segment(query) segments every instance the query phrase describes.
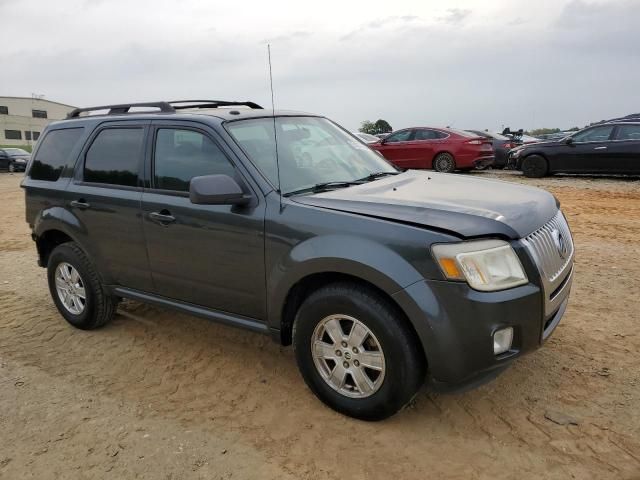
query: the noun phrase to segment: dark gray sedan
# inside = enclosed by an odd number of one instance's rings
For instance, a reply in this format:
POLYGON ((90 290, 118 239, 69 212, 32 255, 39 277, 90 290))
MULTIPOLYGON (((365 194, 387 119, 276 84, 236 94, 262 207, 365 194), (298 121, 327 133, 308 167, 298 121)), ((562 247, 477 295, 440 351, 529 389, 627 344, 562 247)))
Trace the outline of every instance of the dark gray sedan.
POLYGON ((26 167, 31 156, 30 153, 20 148, 4 148, 0 150, 0 169, 5 169, 10 172, 25 171, 26 167))

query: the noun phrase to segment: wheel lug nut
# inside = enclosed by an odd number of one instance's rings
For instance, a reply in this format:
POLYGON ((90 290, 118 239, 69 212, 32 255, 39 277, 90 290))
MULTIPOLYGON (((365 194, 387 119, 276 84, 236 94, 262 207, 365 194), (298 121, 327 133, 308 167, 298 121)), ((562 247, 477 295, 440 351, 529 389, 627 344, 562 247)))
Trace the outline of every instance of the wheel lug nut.
POLYGON ((343 353, 339 350, 336 350, 335 352, 336 356, 340 357, 342 354, 343 353))
POLYGON ((358 353, 358 349, 355 347, 353 347, 353 353, 357 354, 358 353))
POLYGON ((348 346, 347 343, 348 342, 342 341, 341 344, 343 348, 346 348, 348 346))
POLYGON ((345 368, 349 368, 349 363, 345 361, 346 362, 343 362, 344 369, 345 368))
POLYGON ((359 365, 360 365, 358 360, 354 360, 354 366, 359 367, 359 365))

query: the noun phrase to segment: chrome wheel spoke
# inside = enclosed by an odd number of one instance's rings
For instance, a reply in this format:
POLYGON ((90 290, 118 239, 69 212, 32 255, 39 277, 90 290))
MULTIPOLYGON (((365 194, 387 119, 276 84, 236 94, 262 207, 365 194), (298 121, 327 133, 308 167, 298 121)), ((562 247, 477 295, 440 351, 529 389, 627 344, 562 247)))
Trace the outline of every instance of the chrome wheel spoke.
POLYGON ((335 360, 336 356, 335 351, 335 347, 322 341, 315 341, 314 344, 313 353, 314 357, 324 359, 328 359, 335 360))
POLYGON ((383 356, 380 352, 376 351, 363 351, 357 356, 361 366, 380 371, 384 368, 384 360, 383 356))
POLYGON ((362 368, 353 368, 350 372, 356 387, 361 394, 368 396, 374 392, 374 384, 362 368))
POLYGON ((369 331, 362 323, 358 322, 353 322, 353 324, 347 341, 350 346, 355 347, 361 347, 365 340, 368 335, 369 331))
POLYGON ((70 274, 70 281, 74 284, 78 284, 80 278, 78 273, 76 269, 72 268, 70 274))
POLYGON ((75 291, 77 296, 83 300, 87 299, 86 298, 86 295, 84 287, 77 287, 75 291))
POLYGON ((56 288, 60 290, 63 289, 65 289, 67 287, 66 283, 62 277, 58 276, 56 276, 55 279, 56 288))
POLYGON ((338 390, 344 388, 347 374, 347 370, 340 361, 335 366, 328 379, 328 381, 334 385, 338 390))
POLYGON ((334 318, 327 322, 324 326, 325 331, 331 338, 335 344, 339 344, 344 338, 344 334, 342 328, 338 319, 334 318))

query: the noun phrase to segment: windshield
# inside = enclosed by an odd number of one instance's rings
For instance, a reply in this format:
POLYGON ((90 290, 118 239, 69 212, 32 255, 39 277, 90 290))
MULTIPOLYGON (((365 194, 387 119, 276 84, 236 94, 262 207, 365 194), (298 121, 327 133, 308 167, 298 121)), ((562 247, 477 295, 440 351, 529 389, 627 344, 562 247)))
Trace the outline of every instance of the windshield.
MULTIPOLYGON (((281 193, 285 194, 312 187, 318 184, 329 182, 354 182, 375 173, 398 171, 379 155, 327 119, 315 117, 277 117, 275 121, 277 140, 277 148, 280 171, 281 193)), ((226 123, 226 128, 256 166, 274 186, 278 186, 274 134, 274 118, 258 118, 226 123)))
POLYGON ((4 150, 8 153, 8 154, 13 156, 16 155, 28 155, 30 154, 26 151, 22 149, 16 148, 8 148, 4 150))

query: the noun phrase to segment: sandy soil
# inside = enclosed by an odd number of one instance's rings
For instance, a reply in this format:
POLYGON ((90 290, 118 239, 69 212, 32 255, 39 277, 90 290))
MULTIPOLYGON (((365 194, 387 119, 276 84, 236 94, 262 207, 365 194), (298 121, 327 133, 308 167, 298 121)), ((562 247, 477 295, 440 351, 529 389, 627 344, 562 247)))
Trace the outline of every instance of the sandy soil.
POLYGON ((611 178, 580 178, 562 177, 531 181, 512 174, 474 173, 545 187, 561 200, 575 236, 577 251, 576 279, 568 312, 547 345, 519 361, 493 383, 461 395, 437 395, 421 392, 413 406, 388 421, 372 424, 348 419, 324 407, 306 388, 296 368, 291 350, 274 345, 268 338, 132 302, 123 303, 114 322, 99 331, 86 332, 73 329, 57 314, 46 288, 45 271, 36 266, 36 255, 24 218, 24 200, 19 185, 21 175, 0 175, 0 479, 38 478, 261 479, 395 478, 399 479, 460 478, 640 479, 640 181, 611 178))

